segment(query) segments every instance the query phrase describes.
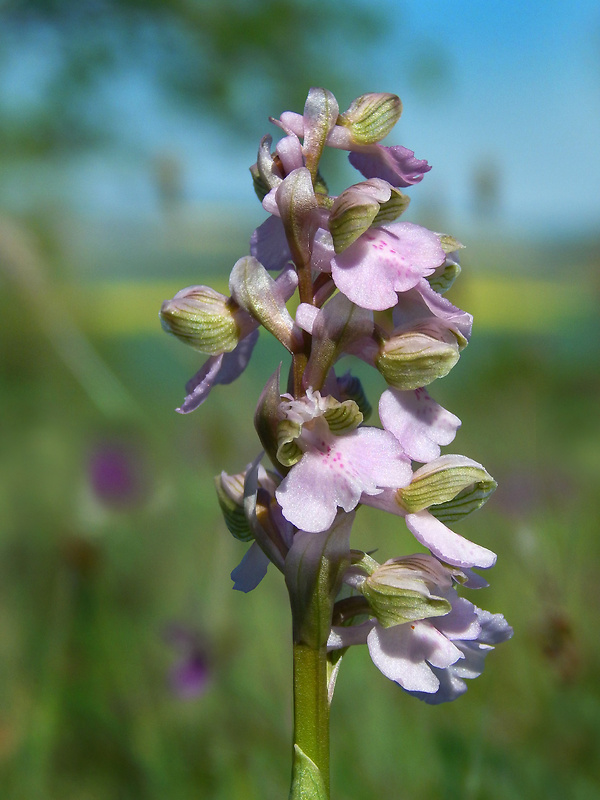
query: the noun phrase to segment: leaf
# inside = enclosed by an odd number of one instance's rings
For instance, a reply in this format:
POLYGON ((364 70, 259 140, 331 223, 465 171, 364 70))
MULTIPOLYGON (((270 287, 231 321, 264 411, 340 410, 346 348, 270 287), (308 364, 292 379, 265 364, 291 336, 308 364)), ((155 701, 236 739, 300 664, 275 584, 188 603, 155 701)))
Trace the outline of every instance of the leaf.
POLYGON ((297 744, 295 744, 292 774, 292 782, 289 796, 289 800, 328 800, 329 795, 327 791, 320 771, 316 764, 311 760, 297 744))

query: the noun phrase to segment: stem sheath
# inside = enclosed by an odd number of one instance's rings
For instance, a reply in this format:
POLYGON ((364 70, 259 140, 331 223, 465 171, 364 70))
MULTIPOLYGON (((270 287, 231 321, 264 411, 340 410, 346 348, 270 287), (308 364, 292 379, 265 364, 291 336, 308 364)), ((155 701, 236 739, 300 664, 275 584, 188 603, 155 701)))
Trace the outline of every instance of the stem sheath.
MULTIPOLYGON (((303 643, 295 643, 293 648, 294 718, 294 743, 314 762, 320 773, 326 792, 326 797, 329 798, 329 705, 327 684, 328 672, 326 648, 314 649, 303 643)), ((291 798, 304 796, 299 793, 296 796, 293 785, 291 798)), ((294 748, 294 760, 298 753, 294 748)))

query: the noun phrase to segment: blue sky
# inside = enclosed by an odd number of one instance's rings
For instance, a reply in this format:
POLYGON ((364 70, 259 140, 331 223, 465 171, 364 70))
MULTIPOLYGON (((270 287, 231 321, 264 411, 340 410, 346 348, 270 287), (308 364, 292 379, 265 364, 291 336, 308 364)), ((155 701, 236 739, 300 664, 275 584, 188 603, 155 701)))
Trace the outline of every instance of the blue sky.
MULTIPOLYGON (((594 230, 600 217, 600 149, 597 142, 600 125, 600 6, 596 0, 510 2, 495 0, 407 0, 374 0, 367 5, 379 11, 381 29, 378 45, 351 49, 330 30, 327 57, 341 59, 357 95, 365 91, 381 90, 399 93, 404 103, 404 114, 389 141, 406 145, 434 166, 423 182, 412 190, 413 210, 429 207, 442 210, 450 222, 461 226, 481 223, 473 213, 473 177, 481 164, 493 163, 499 174, 496 226, 505 226, 516 233, 594 230), (415 68, 426 58, 441 65, 445 79, 420 85, 414 80, 415 68)), ((186 195, 191 201, 250 202, 252 197, 246 170, 255 157, 257 142, 240 142, 208 120, 193 122, 165 106, 140 75, 132 74, 108 89, 107 102, 122 129, 129 132, 129 149, 123 155, 103 152, 69 163, 61 175, 64 191, 75 196, 77 205, 95 211, 120 213, 133 208, 150 211, 156 206, 148 163, 157 153, 174 153, 184 167, 186 195), (226 158, 232 178, 225 186, 219 178, 221 160, 226 158)), ((339 8, 350 14, 353 6, 367 6, 366 0, 346 0, 339 8)), ((37 169, 23 179, 47 184, 47 177, 37 169)), ((283 110, 257 107, 253 113, 266 121, 268 115, 283 110)), ((21 62, 22 91, 27 91, 27 67, 21 62)), ((319 84, 318 58, 312 83, 319 84)), ((261 96, 260 87, 248 87, 251 94, 261 96)), ((338 96, 342 108, 353 98, 338 96)))

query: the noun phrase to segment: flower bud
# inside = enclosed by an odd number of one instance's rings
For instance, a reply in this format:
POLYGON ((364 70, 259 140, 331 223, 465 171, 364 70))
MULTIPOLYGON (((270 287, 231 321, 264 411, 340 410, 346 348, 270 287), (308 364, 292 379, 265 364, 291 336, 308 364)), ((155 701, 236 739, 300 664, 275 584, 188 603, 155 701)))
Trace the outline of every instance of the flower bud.
POLYGON ((402 112, 402 104, 399 97, 393 94, 383 93, 369 93, 356 98, 346 112, 338 117, 337 124, 349 128, 355 144, 366 145, 377 143, 389 133, 400 117, 402 112))
POLYGON ((429 323, 420 323, 411 330, 394 335, 383 343, 375 360, 376 366, 390 386, 404 391, 416 389, 427 385, 436 379, 445 376, 459 360, 459 344, 454 333, 446 329, 437 328, 429 323))
POLYGON ((389 627, 407 622, 445 615, 451 610, 451 604, 442 594, 452 587, 452 573, 434 558, 428 555, 415 555, 390 560, 379 566, 367 576, 359 589, 368 602, 381 627, 389 627))
POLYGON ((389 184, 376 178, 352 186, 342 192, 333 203, 329 220, 329 227, 332 237, 336 254, 341 253, 367 231, 380 211, 380 205, 390 199, 392 190, 389 184))
POLYGON ((164 330, 172 334, 198 351, 211 355, 217 355, 233 351, 242 337, 239 323, 240 311, 236 303, 229 298, 207 286, 192 286, 178 292, 173 299, 163 302, 159 315, 164 330))
POLYGON ((455 455, 445 455, 431 461, 416 471, 409 486, 398 490, 397 495, 400 504, 411 514, 437 505, 438 511, 432 507, 431 512, 442 521, 455 521, 483 504, 495 489, 497 484, 481 464, 463 456, 455 455))

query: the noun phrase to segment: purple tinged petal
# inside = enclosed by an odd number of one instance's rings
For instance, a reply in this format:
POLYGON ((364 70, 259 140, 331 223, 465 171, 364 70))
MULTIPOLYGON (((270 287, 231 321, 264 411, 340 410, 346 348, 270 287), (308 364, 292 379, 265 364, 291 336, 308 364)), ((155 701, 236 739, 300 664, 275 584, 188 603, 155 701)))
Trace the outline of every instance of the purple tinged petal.
POLYGON ((288 134, 292 133, 299 137, 304 137, 304 117, 300 113, 287 111, 281 114, 279 120, 271 119, 272 122, 282 129, 288 134))
POLYGON ((276 200, 276 195, 277 187, 268 192, 265 196, 262 201, 262 205, 265 211, 270 214, 279 217, 280 215, 276 200))
POLYGON ((486 610, 476 608, 476 610, 481 628, 481 633, 477 640, 483 644, 492 646, 507 640, 511 638, 513 634, 513 629, 506 621, 502 614, 493 614, 486 610))
POLYGON ((452 610, 447 614, 430 621, 436 627, 450 640, 475 640, 481 635, 481 628, 476 607, 464 597, 459 597, 453 588, 444 595, 451 601, 452 610))
POLYGON ((258 338, 258 330, 254 330, 242 340, 232 352, 209 358, 198 372, 186 385, 187 396, 181 406, 176 410, 182 414, 190 413, 204 403, 213 387, 219 384, 226 385, 237 379, 245 369, 250 359, 254 347, 258 338))
POLYGON ((300 303, 297 309, 295 317, 296 324, 305 331, 312 334, 313 329, 317 316, 319 315, 320 309, 308 303, 300 303))
POLYGON ((376 310, 383 310, 395 306, 398 301, 397 292, 404 292, 416 286, 421 279, 432 273, 445 260, 445 254, 436 235, 421 226, 406 222, 397 222, 385 227, 370 229, 355 242, 331 260, 332 276, 338 288, 351 300, 361 307, 376 310))
POLYGON ((409 323, 426 319, 432 315, 445 322, 448 328, 456 332, 468 341, 470 337, 473 319, 472 315, 454 306, 451 302, 431 288, 427 280, 423 278, 409 291, 399 296, 397 305, 394 309, 394 324, 404 326, 409 323))
POLYGON ((496 558, 496 554, 486 548, 476 544, 453 532, 426 510, 411 514, 405 516, 407 526, 416 539, 441 560, 455 566, 488 568, 494 565, 496 558))
POLYGON ((395 187, 407 187, 421 181, 425 173, 432 169, 427 161, 415 158, 414 152, 400 145, 388 147, 377 144, 362 147, 351 148, 355 151, 349 154, 349 162, 367 178, 381 178, 395 187))
POLYGON ((440 455, 440 445, 447 445, 452 442, 461 423, 459 418, 436 403, 423 387, 414 391, 404 391, 389 389, 382 394, 379 405, 380 418, 384 428, 394 435, 411 458, 417 461, 426 463, 440 455))
POLYGON ((285 175, 300 167, 304 167, 304 162, 301 143, 296 135, 292 133, 280 140, 276 147, 276 151, 284 167, 285 175))
POLYGON ((462 652, 448 639, 428 621, 418 621, 386 628, 375 626, 366 639, 372 660, 385 676, 401 685, 405 690, 432 693, 437 691, 440 683, 430 666, 445 668, 462 658, 462 652))
POLYGON ((247 593, 253 590, 262 580, 266 574, 270 561, 255 541, 246 552, 240 563, 231 573, 231 577, 234 582, 233 589, 247 593))
MULTIPOLYGON (((439 690, 433 694, 427 694, 416 692, 411 694, 416 697, 430 704, 438 704, 455 700, 468 689, 464 679, 474 679, 483 672, 485 657, 494 649, 492 645, 509 639, 514 632, 502 615, 492 613, 473 607, 480 625, 481 631, 476 639, 468 641, 455 640, 455 644, 461 651, 464 657, 444 670, 433 669, 440 682, 439 690)), ((434 621, 441 622, 441 618, 434 621)))
POLYGON ((278 216, 270 215, 253 233, 250 240, 250 254, 258 260, 268 270, 279 271, 292 259, 282 220, 278 216))
POLYGON ((465 588, 474 589, 487 588, 490 583, 477 573, 468 568, 464 568, 463 572, 467 579, 462 584, 465 588))

